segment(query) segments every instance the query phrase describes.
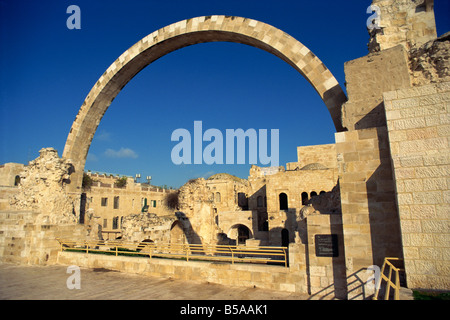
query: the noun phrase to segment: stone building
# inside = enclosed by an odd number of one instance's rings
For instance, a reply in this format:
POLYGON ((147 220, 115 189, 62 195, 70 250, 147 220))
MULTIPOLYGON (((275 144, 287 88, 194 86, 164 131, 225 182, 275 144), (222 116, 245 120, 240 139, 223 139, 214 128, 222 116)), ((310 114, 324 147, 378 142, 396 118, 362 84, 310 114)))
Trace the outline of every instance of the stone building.
POLYGON ((201 178, 190 181, 180 188, 179 195, 179 205, 177 214, 180 219, 180 226, 186 234, 186 240, 190 243, 205 243, 266 245, 287 246, 295 241, 298 230, 297 222, 302 211, 308 212, 340 214, 340 202, 329 202, 319 205, 319 199, 325 198, 337 185, 338 177, 336 160, 336 150, 334 145, 320 145, 314 146, 298 147, 298 161, 286 165, 288 169, 283 166, 264 168, 253 165, 250 170, 248 179, 243 179, 224 173, 214 175, 206 179, 201 178))
POLYGON ((95 217, 99 223, 106 238, 115 238, 120 237, 124 218, 132 214, 149 213, 161 216, 172 214, 167 208, 165 203, 166 195, 173 191, 170 190, 145 184, 137 183, 130 177, 107 174, 101 174, 88 172, 85 174, 91 182, 89 187, 85 188, 81 198, 80 211, 80 219, 83 224, 85 217, 95 217), (117 185, 120 178, 127 182, 122 185, 117 185))
MULTIPOLYGON (((374 289, 367 285, 372 266, 381 266, 386 256, 403 260, 403 284, 409 288, 450 290, 449 252, 450 236, 449 212, 450 142, 449 120, 450 82, 450 33, 437 37, 433 9, 433 0, 372 0, 380 11, 379 27, 371 29, 367 55, 344 63, 347 95, 328 69, 307 47, 277 28, 252 19, 216 15, 183 20, 152 33, 124 52, 99 79, 85 100, 72 126, 61 159, 53 149, 42 149, 40 157, 23 169, 18 187, 8 185, 15 193, 7 202, 11 205, 0 212, 0 256, 3 261, 44 264, 64 261, 71 264, 94 260, 93 265, 104 264, 125 271, 146 270, 149 274, 211 281, 226 284, 253 286, 300 292, 327 298, 361 299, 370 297, 374 289), (247 44, 268 51, 288 63, 308 80, 321 97, 335 125, 335 143, 323 146, 298 147, 298 161, 279 168, 251 167, 247 181, 224 175, 190 181, 179 190, 177 211, 168 215, 130 214, 130 229, 125 218, 122 227, 133 241, 156 241, 210 243, 234 241, 242 245, 289 245, 289 266, 286 270, 248 266, 179 263, 160 261, 137 266, 136 262, 58 253, 57 237, 96 238, 99 234, 79 223, 81 215, 82 176, 90 144, 103 115, 120 90, 142 69, 166 54, 186 46, 211 41, 229 41, 247 44), (325 255, 320 254, 324 240, 332 250, 325 255)), ((109 197, 119 197, 119 208, 125 203, 132 208, 143 198, 141 189, 130 195, 111 186, 107 191, 109 197)), ((92 206, 101 211, 101 194, 93 192, 92 206)), ((112 208, 110 219, 117 216, 112 208)))
POLYGON ((9 199, 16 191, 20 182, 20 174, 24 167, 24 164, 11 163, 7 163, 0 166, 0 210, 5 210, 9 209, 9 199))

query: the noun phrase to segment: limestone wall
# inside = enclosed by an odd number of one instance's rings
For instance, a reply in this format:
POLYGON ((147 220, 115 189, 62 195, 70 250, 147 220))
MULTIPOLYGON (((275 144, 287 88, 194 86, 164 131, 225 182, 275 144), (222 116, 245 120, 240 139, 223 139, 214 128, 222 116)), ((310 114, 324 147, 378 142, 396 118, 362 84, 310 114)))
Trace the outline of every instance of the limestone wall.
POLYGON ((324 145, 302 146, 297 147, 298 164, 300 169, 309 164, 315 163, 319 163, 323 165, 328 168, 337 168, 335 144, 326 144, 324 145))
MULTIPOLYGON (((308 259, 303 262, 308 264, 308 281, 310 293, 313 297, 316 296, 324 298, 334 298, 345 299, 347 295, 346 270, 345 265, 345 257, 344 242, 342 224, 342 219, 341 215, 331 214, 333 215, 323 214, 313 215, 307 217, 307 229, 308 243, 307 245, 308 259), (316 235, 325 235, 336 235, 338 243, 337 257, 324 257, 316 254, 316 235)), ((360 286, 364 286, 364 283, 359 283, 360 286)))
POLYGON ((400 45, 395 47, 378 52, 372 53, 368 55, 345 63, 344 68, 346 79, 346 85, 349 101, 343 104, 343 122, 346 128, 350 130, 361 129, 373 127, 386 126, 383 101, 383 92, 390 91, 411 86, 407 51, 400 45))
POLYGON ((412 288, 450 289, 450 272, 449 268, 450 250, 450 130, 450 82, 446 82, 385 93, 384 97, 392 160, 396 183, 396 191, 400 216, 403 246, 408 286, 412 288))
POLYGON ((366 298, 370 293, 361 288, 361 282, 367 281, 366 269, 373 264, 381 268, 383 261, 385 257, 402 257, 401 238, 396 205, 387 131, 384 127, 374 128, 335 133, 339 172, 343 232, 345 245, 345 260, 349 295, 348 299, 366 298))
MULTIPOLYGON (((6 163, 2 165, 0 165, 0 186, 17 186, 16 179, 17 176, 21 177, 20 176, 21 171, 25 168, 23 164, 15 163, 6 163)), ((20 178, 19 181, 17 182, 20 182, 20 178)))
POLYGON ((96 268, 105 268, 124 272, 135 273, 158 277, 169 277, 175 279, 189 280, 216 283, 220 284, 253 288, 254 287, 283 291, 294 292, 301 292, 306 293, 304 270, 302 275, 298 270, 294 270, 280 266, 275 266, 248 264, 232 264, 226 263, 190 261, 189 262, 172 259, 168 259, 127 257, 112 257, 110 256, 68 252, 60 252, 58 256, 58 263, 65 265, 77 265, 81 267, 96 268))
POLYGON ((396 46, 400 44, 409 50, 413 46, 420 45, 432 39, 437 38, 434 14, 434 0, 373 0, 372 4, 380 7, 379 22, 380 29, 374 29, 371 33, 371 39, 368 47, 371 52, 383 50, 396 46))
POLYGON ((55 263, 60 246, 56 238, 75 239, 87 239, 87 233, 83 225, 68 225, 40 224, 37 220, 39 213, 28 211, 0 211, 0 261, 5 262, 21 264, 35 264, 42 265, 55 263))

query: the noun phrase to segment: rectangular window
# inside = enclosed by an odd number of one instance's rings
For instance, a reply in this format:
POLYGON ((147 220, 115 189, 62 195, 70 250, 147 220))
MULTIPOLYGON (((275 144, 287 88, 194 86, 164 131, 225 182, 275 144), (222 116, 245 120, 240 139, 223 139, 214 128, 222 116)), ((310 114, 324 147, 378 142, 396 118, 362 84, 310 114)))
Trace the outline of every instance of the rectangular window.
POLYGON ((115 209, 119 209, 119 196, 115 196, 114 199, 114 204, 113 208, 115 209))
POLYGON ((106 207, 107 206, 108 198, 101 198, 101 206, 106 207))
POLYGON ((118 221, 119 217, 117 216, 113 218, 113 227, 111 228, 115 229, 118 229, 118 221))
POLYGON ((103 228, 107 228, 107 219, 104 219, 103 222, 103 228))

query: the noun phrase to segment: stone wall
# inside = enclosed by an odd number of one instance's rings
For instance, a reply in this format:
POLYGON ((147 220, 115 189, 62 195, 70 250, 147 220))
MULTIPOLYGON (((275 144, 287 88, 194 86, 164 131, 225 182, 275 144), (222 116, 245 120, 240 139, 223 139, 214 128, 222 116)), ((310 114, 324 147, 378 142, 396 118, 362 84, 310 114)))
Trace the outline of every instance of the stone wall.
POLYGON ((345 63, 344 68, 346 80, 346 85, 349 101, 343 104, 343 123, 345 127, 351 130, 382 126, 386 126, 383 98, 383 92, 406 88, 411 86, 407 51, 400 45, 395 47, 378 52, 372 53, 368 55, 345 63))
POLYGON ((391 48, 400 44, 408 50, 414 46, 419 46, 424 43, 437 37, 434 13, 434 0, 373 0, 372 3, 380 8, 379 19, 379 29, 375 29, 370 32, 371 38, 368 47, 370 52, 374 52, 391 48))
POLYGON ((14 163, 6 163, 2 165, 0 165, 0 186, 8 186, 10 187, 17 186, 16 179, 17 175, 18 176, 20 177, 20 173, 22 172, 24 168, 24 164, 14 163))
POLYGON ((450 272, 449 268, 450 250, 450 130, 450 82, 439 83, 385 93, 384 97, 386 108, 386 113, 393 167, 395 176, 398 207, 400 215, 402 237, 408 288, 450 289, 450 272))
POLYGON ((282 291, 295 292, 306 292, 305 287, 305 277, 298 272, 293 272, 288 268, 281 266, 275 266, 248 264, 236 264, 199 261, 181 261, 173 259, 169 259, 126 257, 112 257, 110 256, 68 252, 60 252, 58 256, 58 263, 65 265, 76 265, 81 267, 96 268, 104 268, 117 271, 142 274, 157 277, 169 277, 175 279, 198 281, 253 288, 255 287, 282 291))
POLYGON ((57 238, 70 239, 87 239, 87 233, 83 225, 67 225, 41 224, 37 222, 38 213, 30 211, 0 211, 0 261, 10 263, 39 265, 54 264, 57 258, 57 254, 60 248, 57 238))
POLYGON ((323 165, 328 168, 337 168, 335 144, 323 144, 325 145, 301 146, 297 147, 297 151, 298 165, 300 169, 309 164, 318 163, 323 165))
POLYGON ((413 85, 423 85, 431 83, 443 82, 450 81, 450 69, 449 65, 450 55, 450 32, 448 32, 441 37, 432 40, 419 47, 415 47, 409 52, 410 68, 413 85))
POLYGON ((20 182, 17 193, 12 196, 9 201, 12 210, 33 211, 40 213, 36 218, 39 223, 44 224, 75 224, 77 219, 73 212, 77 202, 78 201, 67 194, 66 189, 73 167, 70 160, 60 158, 54 148, 44 148, 39 151, 39 157, 29 163, 20 174, 20 182))
MULTIPOLYGON (((332 298, 345 299, 347 296, 347 291, 344 243, 342 224, 342 216, 339 214, 316 214, 307 217, 307 235, 308 239, 307 248, 308 255, 304 262, 307 267, 309 294, 314 297, 315 296, 332 299, 332 298), (337 256, 333 257, 324 257, 316 254, 316 235, 331 235, 336 236, 338 244, 337 249, 337 256)), ((360 285, 363 286, 362 282, 360 285)))
POLYGON ((367 281, 366 269, 373 264, 381 267, 385 257, 395 257, 402 258, 401 238, 396 205, 387 131, 385 127, 374 128, 344 132, 335 134, 339 173, 343 231, 345 246, 345 253, 349 299, 365 298, 372 293, 361 288, 361 282, 367 281))

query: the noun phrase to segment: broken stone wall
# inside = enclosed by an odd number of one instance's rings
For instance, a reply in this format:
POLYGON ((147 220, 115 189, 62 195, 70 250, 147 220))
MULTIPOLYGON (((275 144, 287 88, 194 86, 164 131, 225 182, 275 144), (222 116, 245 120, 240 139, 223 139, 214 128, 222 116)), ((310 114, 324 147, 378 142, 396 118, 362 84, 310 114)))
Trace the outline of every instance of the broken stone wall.
POLYGON ((373 0, 372 4, 380 7, 379 22, 380 28, 376 28, 369 32, 371 38, 368 47, 370 52, 376 52, 391 48, 400 45, 404 46, 406 50, 410 50, 413 46, 419 46, 437 37, 434 13, 434 0, 373 0))

